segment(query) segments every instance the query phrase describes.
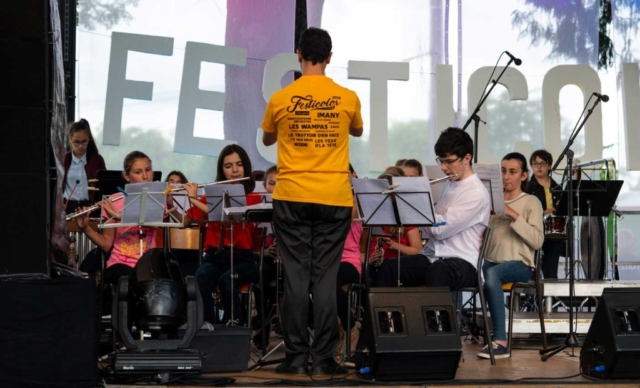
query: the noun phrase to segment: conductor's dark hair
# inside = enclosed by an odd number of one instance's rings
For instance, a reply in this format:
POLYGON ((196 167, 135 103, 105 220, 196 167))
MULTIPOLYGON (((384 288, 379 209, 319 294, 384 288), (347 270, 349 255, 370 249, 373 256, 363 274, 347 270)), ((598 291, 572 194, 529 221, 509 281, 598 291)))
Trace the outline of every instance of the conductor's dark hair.
MULTIPOLYGON (((454 155, 462 159, 468 154, 469 154, 473 160, 473 142, 469 134, 460 128, 450 127, 442 131, 434 147, 435 154, 440 158, 444 158, 450 155, 454 155)), ((472 161, 470 161, 470 165, 472 165, 472 161)))
POLYGON ((332 43, 331 38, 327 31, 316 27, 310 27, 302 32, 298 45, 302 58, 306 61, 310 62, 314 65, 324 62, 330 56, 332 49, 332 43))

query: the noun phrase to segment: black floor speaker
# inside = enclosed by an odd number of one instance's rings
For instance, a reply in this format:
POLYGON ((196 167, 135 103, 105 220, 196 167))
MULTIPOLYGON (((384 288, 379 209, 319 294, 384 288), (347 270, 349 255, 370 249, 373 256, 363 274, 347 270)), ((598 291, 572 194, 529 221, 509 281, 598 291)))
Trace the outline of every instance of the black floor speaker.
POLYGON ((605 288, 595 313, 580 354, 581 373, 594 378, 603 379, 640 379, 640 288, 605 288))
POLYGON ((364 317, 356 353, 356 368, 364 378, 387 381, 426 380, 454 379, 462 353, 462 345, 456 322, 451 293, 447 288, 372 288, 363 294, 364 317))

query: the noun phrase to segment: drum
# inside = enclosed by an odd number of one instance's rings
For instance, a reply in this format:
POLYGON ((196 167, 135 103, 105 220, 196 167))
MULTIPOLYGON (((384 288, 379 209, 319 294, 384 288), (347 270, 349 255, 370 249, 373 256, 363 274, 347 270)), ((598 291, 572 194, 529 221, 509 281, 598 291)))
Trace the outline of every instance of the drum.
POLYGON ((548 215, 543 218, 545 232, 545 236, 554 237, 566 237, 566 217, 562 216, 548 215))

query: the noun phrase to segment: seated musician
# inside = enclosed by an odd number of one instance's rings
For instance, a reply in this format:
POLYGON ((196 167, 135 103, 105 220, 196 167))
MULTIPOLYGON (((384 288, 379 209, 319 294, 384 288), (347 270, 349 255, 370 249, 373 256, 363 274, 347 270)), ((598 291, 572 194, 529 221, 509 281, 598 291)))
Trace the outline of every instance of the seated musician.
POLYGON ((418 160, 414 159, 406 159, 400 167, 404 170, 405 176, 412 177, 420 177, 424 176, 423 173, 423 166, 418 160))
MULTIPOLYGON (((445 174, 453 177, 445 183, 435 207, 436 226, 423 228, 423 237, 430 239, 419 254, 408 256, 401 258, 401 267, 400 280, 403 286, 417 286, 424 285, 431 286, 445 286, 455 288, 477 285, 476 265, 483 234, 488 224, 491 209, 489 193, 472 168, 473 143, 468 133, 458 128, 450 127, 441 133, 435 145, 436 160, 445 174)), ((398 278, 398 266, 397 259, 388 259, 381 265, 376 282, 376 286, 387 287, 396 285, 398 278)))
MULTIPOLYGON (((371 243, 369 249, 369 265, 367 270, 370 284, 375 287, 378 270, 384 260, 394 259, 398 259, 398 249, 402 256, 406 256, 418 254, 422 249, 422 245, 420 235, 418 228, 410 226, 400 228, 400 241, 398 244, 398 229, 395 227, 383 227, 382 232, 380 236, 372 236, 371 243)), ((387 168, 377 179, 386 179, 389 177, 395 177, 406 176, 403 169, 395 166, 387 168)))
MULTIPOLYGON (((90 212, 75 218, 77 224, 81 231, 101 250, 105 252, 110 252, 104 275, 105 283, 117 284, 120 277, 130 275, 140 257, 140 229, 142 229, 142 235, 143 253, 150 249, 155 247, 157 228, 136 226, 130 227, 106 228, 100 234, 89 226, 90 212)), ((134 151, 125 156, 123 176, 128 183, 137 183, 152 182, 153 176, 152 163, 148 156, 139 151, 134 151)), ((119 222, 120 214, 124 204, 122 193, 110 195, 109 201, 103 201, 103 218, 113 218, 112 222, 119 222)))
MULTIPOLYGON (((502 289, 502 284, 513 282, 528 282, 532 277, 535 269, 534 252, 542 246, 544 237, 542 228, 542 207, 536 197, 525 193, 529 173, 526 159, 522 154, 515 152, 506 155, 502 160, 501 166, 506 214, 502 215, 495 214, 491 216, 490 225, 492 232, 487 244, 483 269, 486 298, 493 324, 494 336, 493 340, 494 354, 495 358, 508 358, 510 355, 508 347, 505 326, 505 312, 504 293, 502 289)), ((481 358, 490 358, 488 346, 476 354, 481 358)))
MULTIPOLYGON (((205 196, 197 198, 197 183, 189 183, 184 186, 189 196, 190 203, 193 207, 188 211, 184 218, 184 227, 188 226, 193 222, 199 222, 208 223, 204 245, 204 255, 202 264, 196 272, 196 279, 203 299, 204 319, 211 323, 217 322, 213 301, 211 294, 218 287, 221 293, 224 310, 224 324, 232 320, 240 322, 241 312, 239 296, 237 289, 240 285, 258 281, 257 271, 252 252, 252 235, 254 227, 252 223, 235 222, 233 232, 233 271, 235 276, 233 280, 234 290, 231 289, 231 238, 228 223, 223 225, 219 222, 208 222, 207 200, 205 196), (231 304, 233 300, 234 317, 231 316, 231 304), (222 236, 221 227, 226 228, 222 236)), ((225 146, 218 157, 216 182, 246 177, 250 178, 251 170, 251 162, 245 150, 237 144, 225 146)), ((249 194, 254 190, 255 183, 252 179, 236 182, 243 185, 247 196, 247 205, 252 205, 260 202, 260 196, 249 194)))
MULTIPOLYGON (((553 162, 553 158, 551 154, 545 150, 537 150, 532 153, 529 161, 531 166, 533 175, 527 185, 526 192, 533 195, 538 198, 541 203, 544 210, 543 216, 552 216, 555 212, 555 207, 561 198, 550 191, 559 185, 551 178, 551 169, 553 162)), ((559 259, 565 250, 565 245, 564 241, 555 239, 545 239, 542 249, 542 260, 541 267, 544 279, 558 279, 558 267, 559 259)))

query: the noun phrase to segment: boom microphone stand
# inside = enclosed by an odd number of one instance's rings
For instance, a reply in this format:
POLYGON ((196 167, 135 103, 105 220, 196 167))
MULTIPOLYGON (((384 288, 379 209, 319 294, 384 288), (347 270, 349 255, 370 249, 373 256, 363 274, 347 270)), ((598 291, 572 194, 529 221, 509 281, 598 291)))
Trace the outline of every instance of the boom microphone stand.
POLYGON ((567 158, 567 166, 565 170, 565 174, 568 180, 566 194, 568 195, 567 202, 568 213, 567 218, 567 248, 570 266, 569 279, 569 333, 566 338, 564 344, 556 347, 540 350, 541 360, 545 361, 556 354, 568 347, 572 347, 572 357, 575 347, 580 346, 574 330, 573 321, 573 307, 575 276, 574 271, 574 226, 573 228, 574 213, 573 196, 574 198, 573 175, 573 161, 574 153, 570 148, 580 131, 583 127, 595 108, 601 100, 607 102, 609 97, 594 93, 597 97, 591 109, 588 110, 586 115, 581 123, 573 132, 568 141, 566 146, 558 158, 551 170, 555 170, 566 154, 567 158))
MULTIPOLYGON (((520 59, 516 58, 508 52, 506 50, 505 53, 511 58, 507 64, 499 75, 495 80, 491 80, 486 84, 492 83, 491 88, 485 93, 484 93, 473 112, 469 117, 462 129, 465 130, 473 120, 474 122, 474 158, 473 162, 476 163, 478 162, 478 143, 479 121, 482 121, 478 114, 479 111, 487 98, 498 83, 498 82, 509 66, 514 62, 516 66, 520 66, 522 62, 520 59)), ((494 68, 494 73, 497 65, 494 68)), ((486 126, 486 122, 483 122, 486 126)))

